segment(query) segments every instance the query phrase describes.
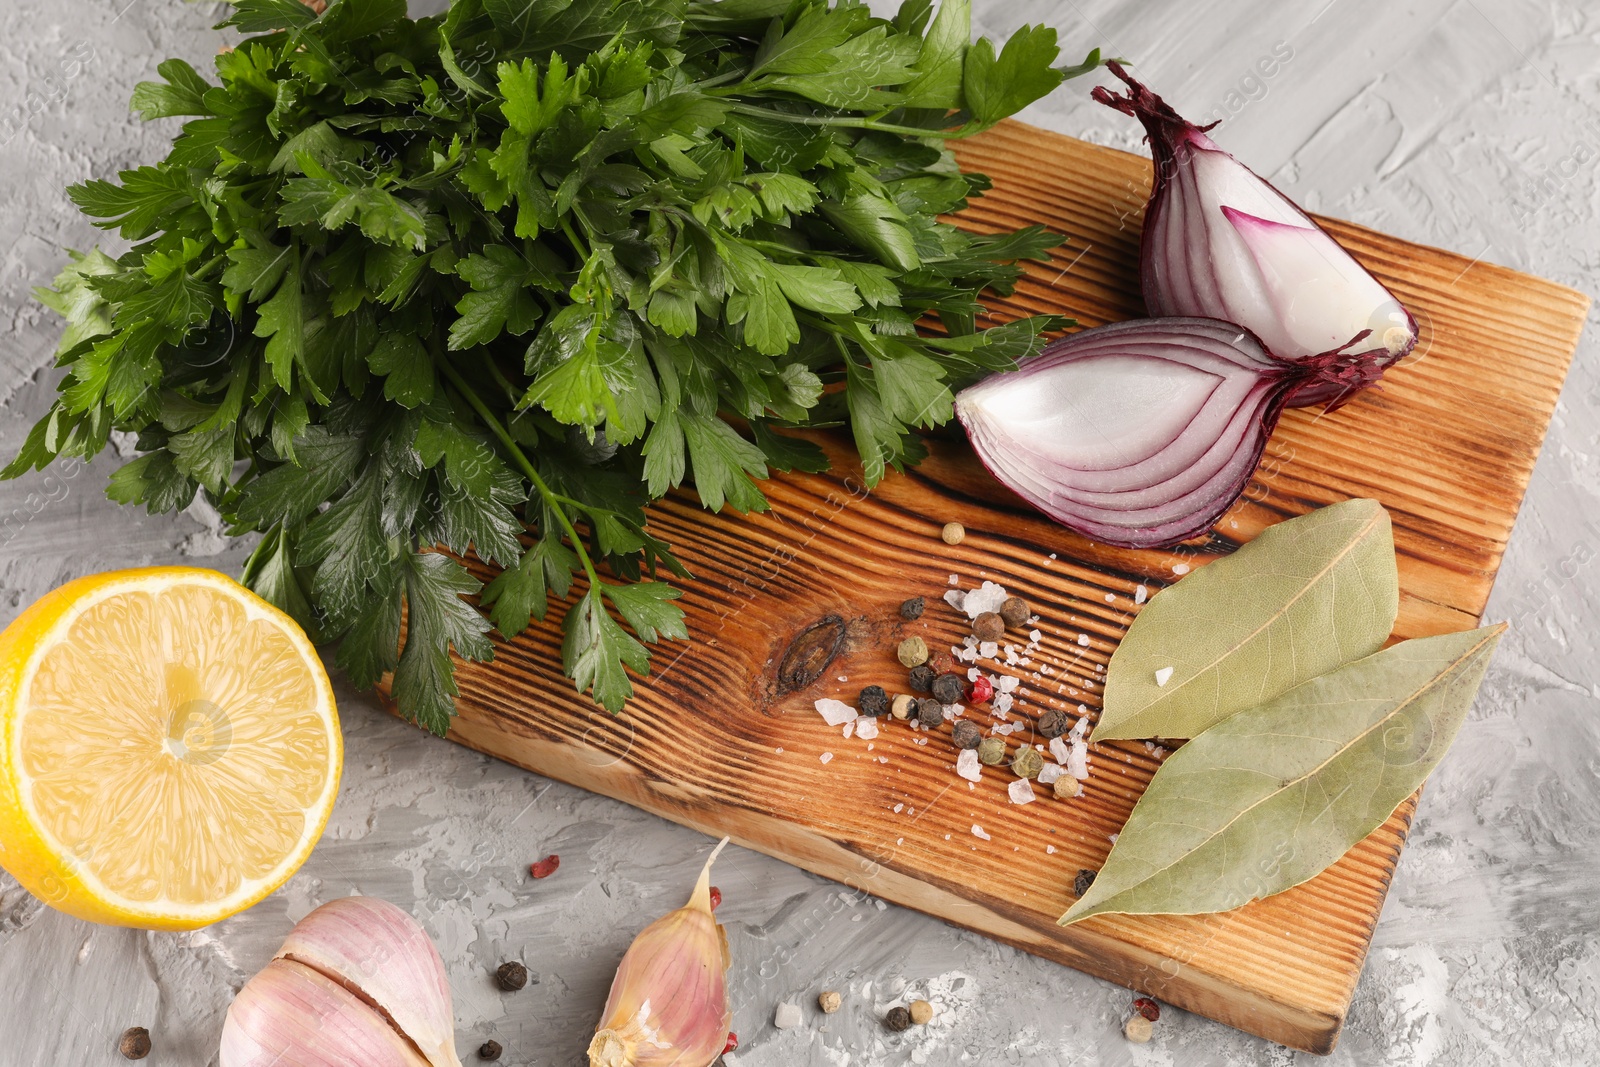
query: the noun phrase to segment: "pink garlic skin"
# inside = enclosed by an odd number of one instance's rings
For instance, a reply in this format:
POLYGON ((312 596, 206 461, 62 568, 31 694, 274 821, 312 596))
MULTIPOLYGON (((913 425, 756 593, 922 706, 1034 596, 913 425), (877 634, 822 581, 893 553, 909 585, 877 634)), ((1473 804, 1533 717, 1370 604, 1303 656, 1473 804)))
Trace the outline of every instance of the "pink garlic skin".
POLYGON ((308 967, 287 960, 274 960, 247 983, 230 1006, 224 1025, 219 1052, 219 1067, 397 1067, 429 1067, 428 1062, 379 1014, 339 984, 308 967))
MULTIPOLYGON (((1155 164, 1155 179, 1141 241, 1141 284, 1147 308, 1155 316, 1209 317, 1235 323, 1255 334, 1277 358, 1294 361, 1335 351, 1380 371, 1409 354, 1419 339, 1416 321, 1394 296, 1294 203, 1238 161, 1114 63, 1107 66, 1131 88, 1124 97, 1098 87, 1092 95, 1098 101, 1139 119, 1146 129, 1155 164)), ((1339 400, 1377 377, 1374 373, 1360 376, 1349 386, 1322 379, 1305 382, 1290 396, 1289 407, 1339 400)))

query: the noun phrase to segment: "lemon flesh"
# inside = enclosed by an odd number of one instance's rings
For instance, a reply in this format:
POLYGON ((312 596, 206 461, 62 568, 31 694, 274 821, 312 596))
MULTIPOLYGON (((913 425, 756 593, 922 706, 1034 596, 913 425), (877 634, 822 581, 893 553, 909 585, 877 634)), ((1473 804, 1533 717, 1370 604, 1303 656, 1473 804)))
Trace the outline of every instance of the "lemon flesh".
POLYGON ((63 911, 94 921, 158 928, 193 928, 234 914, 270 893, 300 866, 322 832, 336 794, 343 752, 331 687, 314 649, 294 621, 238 584, 215 572, 186 568, 156 568, 93 576, 68 584, 39 600, 0 635, 0 861, 30 892, 63 911))

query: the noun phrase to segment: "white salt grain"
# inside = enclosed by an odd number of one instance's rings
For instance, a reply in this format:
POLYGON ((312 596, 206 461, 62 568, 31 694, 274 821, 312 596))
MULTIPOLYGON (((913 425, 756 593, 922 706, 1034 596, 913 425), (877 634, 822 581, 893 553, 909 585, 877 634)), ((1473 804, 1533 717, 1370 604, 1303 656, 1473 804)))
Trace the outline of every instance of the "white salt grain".
POLYGON ((774 1026, 779 1029, 789 1029, 800 1025, 802 1018, 801 1008, 797 1005, 792 1003, 782 1003, 777 1006, 774 1018, 774 1026))
POLYGON ((1052 855, 1056 854, 1056 848, 1052 845, 1047 845, 1046 850, 1047 854, 1052 855))
POLYGON ((967 678, 969 682, 976 682, 982 674, 981 670, 976 667, 972 667, 967 672, 967 678))
POLYGON ((1066 762, 1067 769, 1073 776, 1081 781, 1088 779, 1087 758, 1087 745, 1085 741, 1078 740, 1073 742, 1069 758, 1066 762))
POLYGON ((1067 763, 1070 753, 1069 743, 1060 737, 1049 740, 1050 753, 1057 762, 1063 764, 1067 763))
POLYGON ((993 697, 992 706, 994 713, 998 716, 1003 716, 1009 712, 1013 706, 1014 698, 1010 693, 1000 692, 993 697))
POLYGON ((953 654, 962 662, 975 663, 979 657, 978 650, 971 648, 963 648, 953 654))
POLYGON ((1020 679, 1014 676, 1004 675, 997 675, 995 678, 995 685, 997 690, 1002 693, 1011 693, 1017 688, 1020 683, 1020 679))
POLYGON ((967 594, 961 590, 951 589, 946 592, 943 597, 946 603, 950 604, 955 610, 960 611, 964 610, 964 604, 967 594))
POLYGON ((1029 636, 1030 642, 1036 645, 1041 644, 1043 636, 1042 631, 1034 629, 1030 631, 1029 636))
POLYGON ((854 720, 845 724, 843 730, 843 737, 848 740, 852 735, 856 727, 856 721, 854 720))
POLYGON ((972 619, 985 612, 997 612, 1008 596, 1006 589, 991 581, 985 581, 981 587, 967 593, 960 608, 972 619))
POLYGON ((874 717, 868 716, 863 716, 856 721, 856 733, 859 738, 869 740, 876 738, 879 734, 878 720, 874 717))
POLYGON ((892 810, 895 814, 899 814, 903 811, 905 806, 903 802, 896 804, 892 810))
POLYGON ((1148 595, 1148 588, 1140 583, 1135 589, 1134 602, 1137 605, 1141 605, 1146 602, 1148 595))
POLYGON ((1042 785, 1051 785, 1065 773, 1065 767, 1052 763, 1046 763, 1039 772, 1037 780, 1042 785))
POLYGON ((972 824, 971 832, 975 836, 986 841, 992 840, 991 835, 984 831, 980 824, 972 824))
POLYGON ((983 658, 992 659, 996 657, 999 651, 999 643, 986 641, 979 644, 979 655, 983 658))
POLYGON ((1080 646, 1087 647, 1090 643, 1090 636, 1086 633, 1079 633, 1077 640, 1077 644, 1080 646))
POLYGON ((815 708, 829 726, 841 726, 854 720, 858 714, 855 708, 839 700, 831 698, 823 698, 815 701, 815 708))
POLYGON ((948 578, 948 584, 953 587, 958 585, 959 581, 959 576, 956 574, 951 574, 948 578))
POLYGON ((1169 666, 1159 669, 1154 672, 1154 677, 1158 687, 1164 687, 1168 682, 1174 672, 1174 668, 1169 666))
POLYGON ((821 763, 826 764, 830 762, 833 758, 833 753, 829 752, 823 752, 819 758, 821 763))
POLYGON ((1012 781, 1008 787, 1008 793, 1011 804, 1027 804, 1035 801, 1036 797, 1029 779, 1019 778, 1012 781))
POLYGON ((1115 594, 1107 592, 1104 598, 1107 603, 1114 603, 1115 599, 1115 594))
POLYGON ((978 782, 981 778, 982 766, 976 751, 972 749, 960 751, 956 763, 956 769, 959 776, 972 782, 978 782))

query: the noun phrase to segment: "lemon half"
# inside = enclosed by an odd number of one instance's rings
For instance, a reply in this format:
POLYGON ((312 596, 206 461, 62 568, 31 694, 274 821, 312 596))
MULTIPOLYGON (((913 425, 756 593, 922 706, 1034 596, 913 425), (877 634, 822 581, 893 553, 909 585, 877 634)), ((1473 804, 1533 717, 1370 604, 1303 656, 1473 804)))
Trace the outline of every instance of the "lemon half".
POLYGON ((307 859, 331 812, 342 766, 342 744, 331 686, 315 649, 292 619, 242 586, 213 570, 173 567, 117 571, 71 581, 38 600, 0 634, 0 863, 31 893, 64 912, 95 922, 160 929, 190 929, 216 921, 252 905, 280 885, 307 859))

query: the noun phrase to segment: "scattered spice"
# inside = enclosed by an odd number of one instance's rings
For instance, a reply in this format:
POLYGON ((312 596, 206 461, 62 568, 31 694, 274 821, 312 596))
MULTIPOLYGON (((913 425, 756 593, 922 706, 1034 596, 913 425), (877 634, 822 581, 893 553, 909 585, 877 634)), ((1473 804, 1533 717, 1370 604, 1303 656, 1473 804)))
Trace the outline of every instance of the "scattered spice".
POLYGON ((774 1017, 774 1026, 778 1029, 791 1029, 801 1024, 802 1016, 799 1006, 793 1003, 785 1002, 777 1006, 774 1017))
POLYGON ((1136 1012, 1153 1023, 1159 1020, 1160 1014, 1160 1007, 1153 999, 1146 997, 1136 997, 1133 1002, 1133 1007, 1136 1012))
POLYGON ((477 1054, 480 1059, 486 1061, 494 1061, 499 1059, 503 1051, 502 1047, 497 1041, 488 1040, 479 1047, 477 1054))
POLYGON ((911 689, 916 692, 929 692, 936 675, 934 669, 926 663, 912 668, 909 675, 909 684, 911 689))
POLYGON ((925 597, 918 596, 903 601, 899 608, 899 612, 902 618, 908 620, 916 620, 923 615, 925 608, 925 597))
POLYGON ((938 728, 944 722, 943 706, 937 698, 926 698, 919 702, 918 709, 918 718, 922 725, 930 729, 938 728))
POLYGON ((739 1044, 736 1032, 730 1031, 727 1036, 727 1040, 723 1051, 723 1055, 733 1052, 737 1049, 739 1044))
POLYGON ((953 741, 958 749, 967 750, 979 748, 983 741, 982 731, 973 721, 959 720, 954 724, 953 733, 953 741))
POLYGON ((961 543, 965 536, 965 530, 961 523, 955 522, 946 523, 941 532, 941 538, 945 543, 953 546, 961 543))
POLYGON ((1135 1014, 1127 1020, 1124 1029, 1125 1036, 1131 1042, 1138 1044, 1148 1043, 1153 1035, 1153 1026, 1150 1020, 1139 1014, 1135 1014))
POLYGON ((842 1004, 842 995, 836 991, 829 990, 819 994, 818 1001, 820 1010, 826 1014, 832 1014, 838 1011, 842 1004))
POLYGON ((1009 596, 1003 601, 998 613, 1007 627, 1018 627, 1025 623, 1031 614, 1031 608, 1027 601, 1017 596, 1009 596))
POLYGON ((1037 725, 1038 733, 1047 740, 1054 739, 1066 733, 1069 728, 1069 719, 1062 711, 1051 709, 1043 713, 1038 720, 1037 725))
POLYGON ((555 873, 560 863, 559 856, 553 854, 531 864, 529 869, 532 878, 537 879, 546 878, 555 873))
POLYGON ((715 886, 710 886, 709 891, 710 905, 713 911, 718 908, 722 900, 722 895, 719 888, 715 886))
POLYGON ((984 739, 977 748, 978 760, 985 765, 997 765, 1005 761, 1006 747, 1004 740, 998 737, 990 737, 984 739))
POLYGON ((915 698, 907 694, 900 694, 895 697, 891 704, 891 714, 895 719, 904 720, 908 719, 915 703, 915 698))
POLYGON ((870 685, 860 690, 858 699, 859 714, 877 718, 890 710, 889 699, 886 692, 880 685, 870 685))
POLYGON ((913 636, 901 641, 897 649, 897 656, 902 665, 911 668, 925 663, 929 658, 929 650, 923 638, 919 636, 913 636))
POLYGON ((1018 750, 1011 764, 1011 769, 1019 778, 1032 779, 1038 776, 1044 765, 1044 760, 1039 751, 1030 745, 1023 745, 1018 750))
POLYGON ((928 664, 936 675, 954 672, 959 668, 955 657, 948 652, 942 652, 933 656, 928 664))
POLYGON ((908 1009, 902 1006, 896 1006, 888 1010, 884 1021, 887 1028, 894 1032, 903 1032, 912 1025, 912 1018, 908 1009))
POLYGON ((529 974, 527 968, 520 962, 511 961, 501 964, 495 973, 496 980, 501 990, 509 992, 523 989, 528 984, 529 974))
POLYGON ((964 680, 960 675, 953 673, 941 674, 934 679, 931 690, 934 698, 940 703, 946 705, 952 705, 961 702, 966 694, 966 686, 964 680))
POLYGON ((979 614, 973 621, 971 633, 981 641, 988 642, 997 642, 1005 635, 1006 625, 999 613, 987 611, 979 614))
POLYGON ((120 1038, 118 1048, 121 1055, 127 1059, 134 1060, 142 1059, 148 1056, 152 1046, 148 1030, 143 1027, 131 1027, 124 1031, 120 1038))
POLYGON ((1071 799, 1081 795, 1082 789, 1079 780, 1068 774, 1063 774, 1052 782, 1055 797, 1059 799, 1071 799))
POLYGON ((986 703, 994 697, 994 686, 988 676, 980 674, 977 678, 973 680, 969 695, 970 702, 974 704, 981 704, 986 703))
POLYGON ((933 1006, 925 1000, 918 1000, 911 1003, 908 1010, 911 1021, 917 1025, 925 1025, 931 1021, 935 1014, 933 1006))
POLYGON ((1084 896, 1095 881, 1097 872, 1089 869, 1080 869, 1075 877, 1073 891, 1075 896, 1080 897, 1084 896))

